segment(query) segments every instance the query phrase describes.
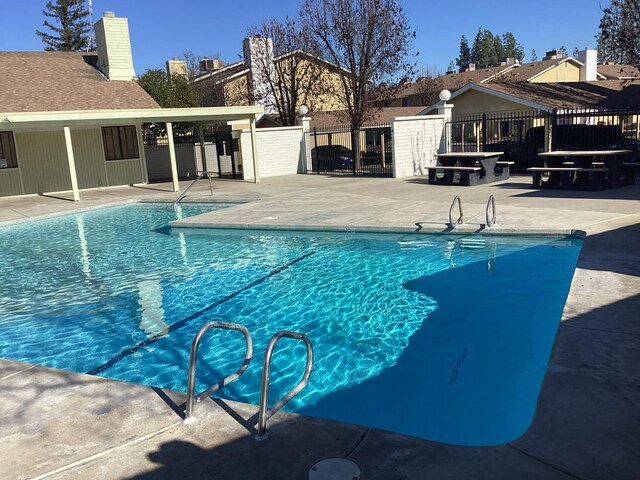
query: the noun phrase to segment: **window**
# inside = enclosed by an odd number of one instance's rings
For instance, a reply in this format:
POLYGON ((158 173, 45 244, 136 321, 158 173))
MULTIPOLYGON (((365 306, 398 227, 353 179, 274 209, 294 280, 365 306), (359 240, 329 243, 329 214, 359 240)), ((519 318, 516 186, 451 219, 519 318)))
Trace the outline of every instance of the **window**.
POLYGON ((18 166, 13 136, 13 132, 9 131, 0 131, 0 168, 15 168, 18 166))
POLYGON ((135 126, 121 126, 117 127, 103 127, 102 130, 105 155, 106 160, 112 160, 135 159, 139 158, 137 134, 135 126))

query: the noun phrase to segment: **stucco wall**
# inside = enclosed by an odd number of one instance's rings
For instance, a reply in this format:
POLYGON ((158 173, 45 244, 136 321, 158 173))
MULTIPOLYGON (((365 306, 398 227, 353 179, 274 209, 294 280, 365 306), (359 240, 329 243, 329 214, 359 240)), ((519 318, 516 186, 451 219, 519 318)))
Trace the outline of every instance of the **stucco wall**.
POLYGON ((425 167, 435 165, 436 159, 436 154, 444 149, 444 139, 445 117, 440 115, 431 115, 427 116, 405 117, 396 118, 392 123, 393 139, 394 178, 402 178, 427 174, 425 167))
MULTIPOLYGON (((275 176, 296 174, 304 172, 304 140, 302 127, 282 127, 278 128, 258 129, 256 133, 260 174, 260 178, 266 178, 275 176)), ((244 179, 248 181, 255 181, 250 130, 244 130, 241 134, 241 152, 244 169, 244 179)))

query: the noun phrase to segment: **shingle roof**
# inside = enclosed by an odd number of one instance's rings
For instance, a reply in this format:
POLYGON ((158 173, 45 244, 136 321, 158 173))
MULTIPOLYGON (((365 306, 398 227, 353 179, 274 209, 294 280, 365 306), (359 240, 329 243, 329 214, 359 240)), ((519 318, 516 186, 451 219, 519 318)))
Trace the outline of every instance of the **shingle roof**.
POLYGON ((0 112, 35 112, 58 111, 161 108, 135 81, 108 81, 94 66, 98 58, 93 54, 70 52, 0 52, 0 112))
MULTIPOLYGON (((332 111, 312 112, 308 113, 311 118, 311 128, 317 128, 345 127, 349 125, 349 118, 344 110, 332 111)), ((422 111, 424 107, 419 106, 417 107, 387 107, 372 111, 369 119, 364 124, 376 123, 381 124, 388 124, 393 118, 403 116, 412 116, 416 115, 422 111)))
MULTIPOLYGON (((554 59, 507 66, 503 65, 470 71, 449 74, 440 76, 435 79, 430 79, 426 81, 437 81, 439 88, 451 90, 452 92, 470 83, 483 84, 508 81, 511 82, 525 82, 529 79, 538 75, 548 69, 554 66, 557 62, 574 61, 571 57, 566 57, 562 59, 554 59)), ((397 96, 399 98, 419 94, 421 90, 420 80, 409 84, 403 88, 397 96)))
POLYGON ((536 83, 520 82, 493 83, 483 84, 482 87, 552 108, 566 109, 581 108, 605 108, 616 109, 621 108, 635 109, 640 108, 640 82, 634 82, 615 80, 603 80, 595 82, 536 83))
POLYGON ((573 62, 577 65, 580 64, 570 57, 566 57, 561 59, 552 59, 526 63, 522 64, 517 68, 512 69, 490 80, 486 83, 507 81, 518 82, 524 82, 540 74, 546 70, 558 64, 566 62, 573 62))
POLYGON ((640 68, 631 65, 613 64, 603 64, 597 66, 597 72, 609 79, 617 79, 640 78, 640 68))

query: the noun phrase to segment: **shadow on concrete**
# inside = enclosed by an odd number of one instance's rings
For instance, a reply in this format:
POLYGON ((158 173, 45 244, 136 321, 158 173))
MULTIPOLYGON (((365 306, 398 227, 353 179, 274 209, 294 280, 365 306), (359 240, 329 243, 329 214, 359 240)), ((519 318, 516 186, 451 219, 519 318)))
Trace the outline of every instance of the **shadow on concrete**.
MULTIPOLYGON (((632 200, 637 201, 640 197, 640 189, 638 185, 630 185, 630 186, 594 191, 572 190, 536 189, 532 189, 525 193, 521 193, 514 195, 514 197, 541 198, 576 199, 603 200, 632 200)), ((519 189, 530 188, 529 184, 525 187, 523 184, 509 183, 496 184, 496 188, 503 189, 519 189)))
POLYGON ((73 203, 74 201, 73 197, 69 198, 61 196, 45 193, 39 193, 38 196, 59 200, 67 201, 73 203))
POLYGON ((582 249, 578 267, 582 269, 598 271, 606 271, 626 275, 640 277, 640 223, 605 232, 588 236, 582 249))

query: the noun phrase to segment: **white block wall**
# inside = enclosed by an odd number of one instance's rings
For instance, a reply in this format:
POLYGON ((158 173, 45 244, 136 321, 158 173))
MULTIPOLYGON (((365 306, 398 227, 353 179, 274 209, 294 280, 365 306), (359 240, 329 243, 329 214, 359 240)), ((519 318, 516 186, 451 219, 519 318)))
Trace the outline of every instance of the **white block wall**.
MULTIPOLYGON (((304 172, 305 154, 303 127, 280 127, 278 128, 265 128, 256 130, 257 146, 260 174, 260 178, 265 178, 284 175, 290 175, 304 172)), ((244 181, 255 181, 250 130, 243 130, 241 134, 241 151, 244 174, 244 181)))
POLYGON ((392 121, 393 141, 394 178, 402 178, 427 174, 426 167, 435 165, 437 153, 444 152, 445 138, 445 117, 440 115, 426 115, 410 117, 397 117, 392 121))

